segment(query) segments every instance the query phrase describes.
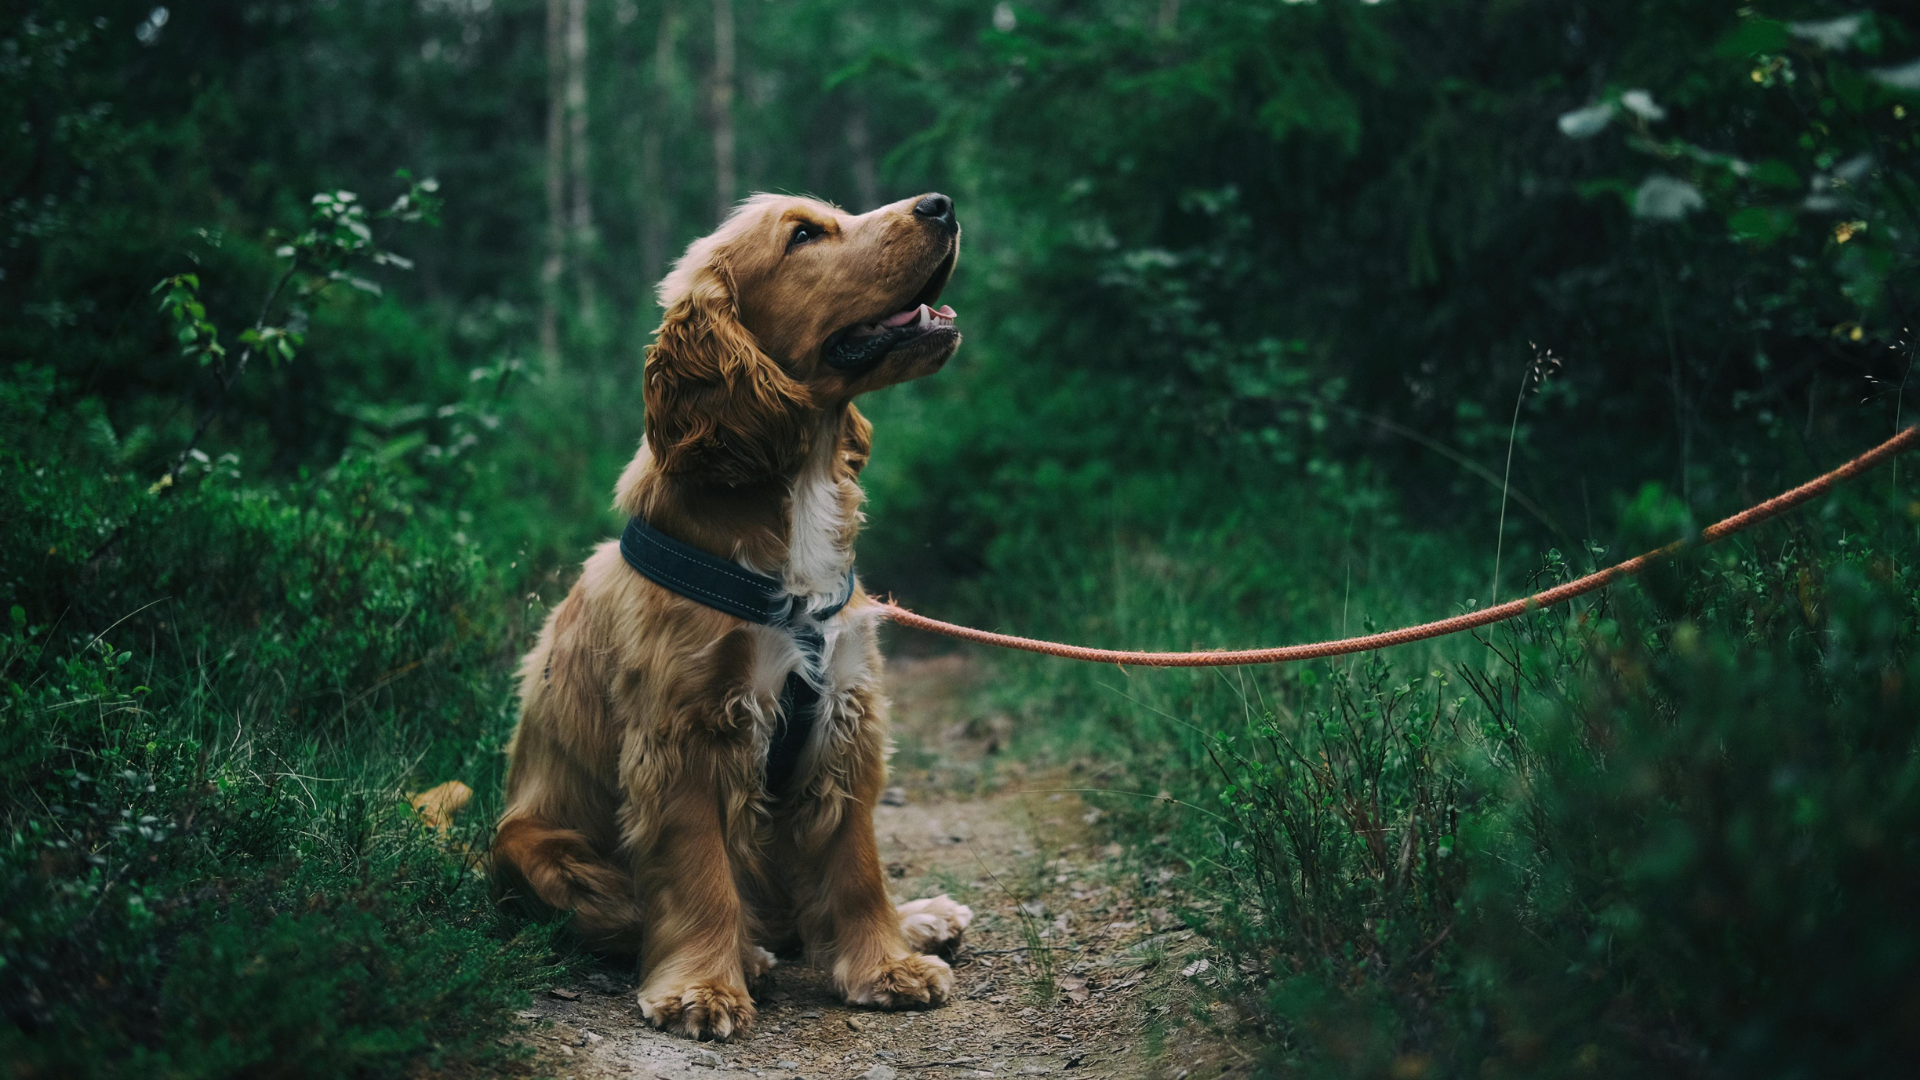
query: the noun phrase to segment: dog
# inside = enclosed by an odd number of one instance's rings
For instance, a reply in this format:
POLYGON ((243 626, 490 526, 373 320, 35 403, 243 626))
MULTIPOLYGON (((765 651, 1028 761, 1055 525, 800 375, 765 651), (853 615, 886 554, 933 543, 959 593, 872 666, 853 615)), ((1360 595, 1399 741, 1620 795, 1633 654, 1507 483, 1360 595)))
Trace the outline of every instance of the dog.
POLYGON ((599 546, 519 667, 520 717, 510 745, 505 805, 491 849, 495 895, 539 912, 571 912, 571 927, 596 949, 638 955, 640 1010, 655 1027, 697 1038, 728 1039, 749 1030, 756 1014, 749 988, 774 966, 772 949, 798 940, 849 1004, 888 1009, 940 1006, 951 994, 950 955, 973 913, 944 895, 895 906, 887 894, 872 821, 890 750, 874 605, 851 574, 872 428, 852 403, 858 395, 938 372, 961 343, 951 308, 935 306, 957 263, 960 232, 951 199, 930 193, 855 216, 813 199, 760 195, 743 202, 715 232, 693 243, 658 286, 664 315, 644 362, 644 441, 617 483, 615 505, 632 519, 627 538, 599 546), (769 582, 776 613, 759 622, 716 607, 714 592, 745 582, 769 582), (683 561, 662 567, 644 561, 651 550, 683 561))

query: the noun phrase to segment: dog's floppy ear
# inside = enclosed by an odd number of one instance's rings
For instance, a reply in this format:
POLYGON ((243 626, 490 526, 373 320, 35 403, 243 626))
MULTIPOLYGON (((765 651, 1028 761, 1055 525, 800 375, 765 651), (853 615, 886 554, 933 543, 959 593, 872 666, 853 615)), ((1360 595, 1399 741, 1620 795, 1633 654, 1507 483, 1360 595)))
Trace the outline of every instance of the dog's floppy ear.
POLYGON ((790 475, 805 456, 811 402, 806 388, 787 375, 761 348, 740 321, 731 278, 719 253, 702 245, 687 253, 660 287, 666 312, 645 362, 646 435, 657 467, 666 475, 707 481, 735 487, 790 475))

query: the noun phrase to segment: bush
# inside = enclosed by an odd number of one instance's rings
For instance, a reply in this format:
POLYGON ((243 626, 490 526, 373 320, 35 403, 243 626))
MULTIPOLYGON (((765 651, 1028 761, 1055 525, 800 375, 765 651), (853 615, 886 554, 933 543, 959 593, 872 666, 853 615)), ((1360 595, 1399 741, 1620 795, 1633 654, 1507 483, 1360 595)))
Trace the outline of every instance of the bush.
POLYGON ((0 873, 0 1051, 20 1076, 349 1076, 397 1072, 410 1062, 480 1061, 501 1053, 490 1040, 550 949, 547 930, 502 924, 474 870, 490 815, 480 808, 445 842, 413 817, 402 792, 455 776, 492 795, 512 707, 505 657, 513 638, 501 584, 441 516, 423 509, 407 475, 362 456, 287 487, 252 487, 228 460, 191 469, 175 492, 153 494, 117 461, 110 432, 90 409, 53 409, 55 383, 41 370, 19 368, 0 387, 8 444, 0 458, 0 585, 13 600, 0 639, 0 773, 6 776, 0 873))
MULTIPOLYGON (((1508 622, 1481 641, 1422 646, 1283 672, 1135 678, 1119 695, 1056 677, 1047 712, 1085 717, 1063 752, 1099 745, 1122 790, 1166 792, 1164 799, 1101 798, 1121 834, 1135 837, 1150 882, 1156 862, 1186 867, 1187 915, 1231 960, 1216 987, 1271 1039, 1270 1070, 1334 1076, 1640 1075, 1789 1076, 1885 1074, 1920 1043, 1920 1001, 1908 984, 1920 943, 1909 914, 1920 897, 1920 704, 1919 591, 1910 559, 1916 526, 1876 489, 1849 490, 1816 511, 1688 557, 1664 578, 1610 591, 1593 604, 1508 622)), ((1143 621, 1175 622, 1198 608, 1228 623, 1205 576, 1181 576, 1189 591, 1144 604, 1143 621)), ((1655 494, 1630 511, 1632 550, 1672 535, 1671 502, 1655 494)), ((1367 580, 1355 597, 1362 610, 1380 610, 1379 585, 1367 580)), ((1001 688, 1005 701, 1038 693, 1025 682, 1001 688)), ((1539 573, 1541 584, 1572 572, 1555 560, 1539 573)))

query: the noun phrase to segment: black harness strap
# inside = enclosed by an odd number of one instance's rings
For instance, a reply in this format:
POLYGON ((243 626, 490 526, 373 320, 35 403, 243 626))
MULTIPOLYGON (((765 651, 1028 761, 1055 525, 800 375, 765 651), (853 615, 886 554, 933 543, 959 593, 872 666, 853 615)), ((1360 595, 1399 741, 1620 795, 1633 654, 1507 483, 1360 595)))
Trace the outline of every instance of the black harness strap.
POLYGON ((621 555, 634 570, 672 592, 743 620, 790 631, 802 657, 802 666, 787 676, 766 763, 767 792, 779 796, 791 780, 818 718, 825 638, 821 626, 846 606, 854 592, 854 574, 849 567, 845 597, 825 610, 809 613, 798 611, 796 599, 780 580, 754 572, 667 536, 637 517, 631 518, 620 540, 621 555))

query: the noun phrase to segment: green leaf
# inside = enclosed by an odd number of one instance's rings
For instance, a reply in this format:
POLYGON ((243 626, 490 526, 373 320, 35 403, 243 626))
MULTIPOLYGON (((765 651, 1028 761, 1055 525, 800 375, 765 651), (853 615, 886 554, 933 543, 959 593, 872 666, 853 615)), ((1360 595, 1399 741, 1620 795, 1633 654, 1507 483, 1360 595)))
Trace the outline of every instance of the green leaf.
POLYGON ((1797 218, 1794 209, 1788 206, 1755 206, 1745 208, 1730 215, 1728 219, 1729 230, 1736 239, 1752 241, 1764 246, 1769 245, 1794 231, 1797 225, 1797 218))
POLYGON ((1803 182, 1798 173, 1788 165, 1778 159, 1769 159, 1760 163, 1751 174, 1751 178, 1757 183, 1772 187, 1793 190, 1799 189, 1803 182))
POLYGON ((1718 56, 1742 58, 1785 50, 1792 39, 1786 23, 1766 18, 1748 18, 1732 33, 1714 48, 1718 56))
POLYGON ((10 614, 12 622, 17 626, 24 626, 27 618, 26 613, 23 607, 16 604, 11 607, 10 614))

